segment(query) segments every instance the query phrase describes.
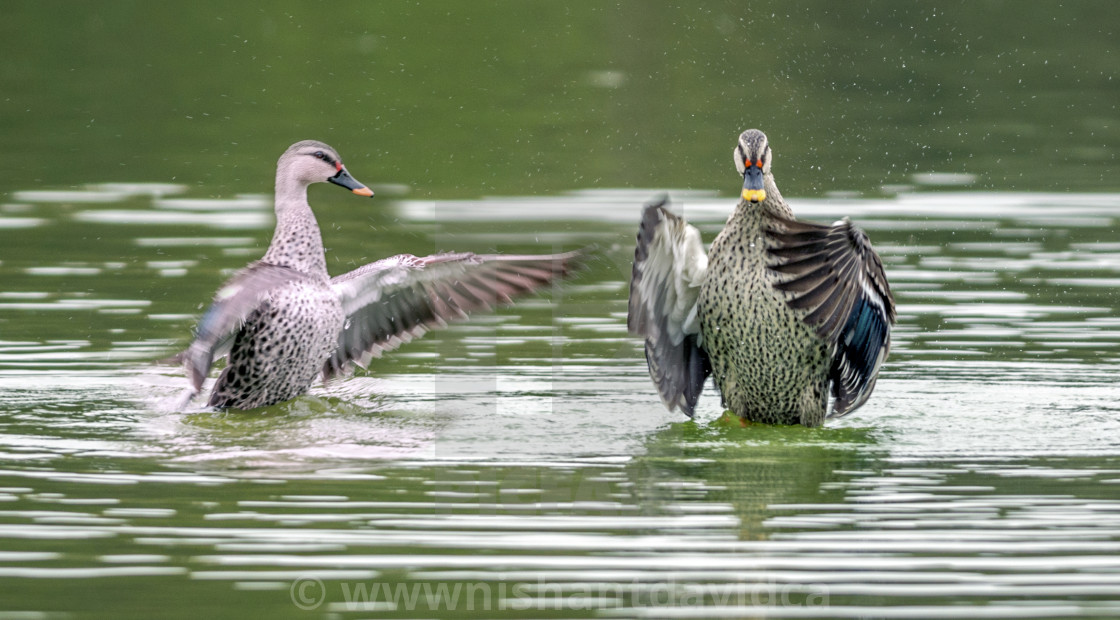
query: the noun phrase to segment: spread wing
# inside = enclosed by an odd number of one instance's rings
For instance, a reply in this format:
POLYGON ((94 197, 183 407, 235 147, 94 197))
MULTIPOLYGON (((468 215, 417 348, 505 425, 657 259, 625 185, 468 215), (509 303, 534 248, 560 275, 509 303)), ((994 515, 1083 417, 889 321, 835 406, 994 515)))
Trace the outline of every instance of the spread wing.
POLYGON ((831 389, 834 401, 831 417, 842 416, 864 404, 873 390, 880 367, 889 352, 891 326, 895 321, 895 306, 879 256, 874 251, 866 234, 845 219, 830 226, 798 221, 777 220, 771 228, 773 270, 790 277, 775 286, 789 293, 788 303, 791 308, 804 311, 803 320, 834 349, 830 373, 831 389))
POLYGON ((697 310, 700 288, 706 276, 708 261, 698 230, 664 208, 666 197, 646 206, 638 233, 630 288, 627 323, 630 333, 644 337, 646 358, 650 374, 665 405, 671 410, 679 409, 690 417, 711 369, 706 353, 703 349, 697 310))
POLYGON ((290 282, 307 278, 307 276, 289 268, 257 261, 234 275, 215 295, 214 300, 199 322, 194 340, 187 350, 180 355, 188 373, 194 394, 200 390, 214 359, 226 354, 247 317, 267 299, 271 291, 290 282))
POLYGON ((346 320, 337 348, 322 368, 325 380, 352 370, 354 364, 364 367, 371 359, 451 320, 465 318, 469 312, 490 309, 496 305, 510 302, 514 297, 537 290, 570 273, 582 251, 551 255, 477 255, 470 253, 446 253, 425 257, 400 255, 374 262, 332 279, 330 284, 341 300, 346 320))

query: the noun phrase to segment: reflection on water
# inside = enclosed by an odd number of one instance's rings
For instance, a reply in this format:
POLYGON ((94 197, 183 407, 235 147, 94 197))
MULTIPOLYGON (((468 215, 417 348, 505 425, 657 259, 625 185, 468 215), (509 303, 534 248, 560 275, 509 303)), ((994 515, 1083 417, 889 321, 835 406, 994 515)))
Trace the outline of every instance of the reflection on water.
MULTIPOLYGON (((1114 599, 1120 506, 1106 491, 1119 473, 1087 461, 995 463, 893 463, 881 461, 859 434, 792 438, 777 430, 758 440, 731 429, 675 425, 650 437, 649 453, 632 458, 491 463, 473 461, 405 462, 375 468, 213 474, 158 471, 74 473, 5 469, 0 534, 10 542, 0 576, 21 585, 19 600, 39 600, 61 578, 75 596, 110 599, 152 582, 151 603, 170 604, 176 596, 206 597, 294 616, 302 609, 393 617, 413 609, 447 612, 450 600, 422 599, 412 608, 390 594, 439 586, 465 591, 454 610, 501 611, 514 618, 562 610, 577 617, 596 610, 619 616, 686 617, 1001 617, 1110 616, 1120 612, 1114 599), (320 590, 300 599, 291 584, 315 579, 320 590), (175 587, 148 581, 155 577, 173 580, 175 587)), ((69 598, 44 606, 50 610, 81 611, 69 598)))
MULTIPOLYGON (((224 276, 260 254, 272 220, 265 198, 197 199, 182 187, 111 184, 74 192, 18 192, 16 213, 39 224, 0 235, 29 249, 3 257, 0 326, 0 569, 6 610, 85 616, 92 608, 127 617, 142 591, 147 608, 176 609, 181 600, 207 601, 213 616, 386 617, 417 616, 800 617, 1115 617, 1120 559, 1120 417, 1115 378, 1120 332, 1112 289, 1120 279, 1120 246, 1111 236, 1120 196, 947 193, 901 194, 879 199, 792 200, 801 216, 824 221, 847 215, 866 228, 882 254, 898 303, 900 324, 875 397, 855 415, 820 429, 727 425, 714 392, 703 399, 694 424, 664 410, 649 383, 638 344, 625 334, 625 295, 635 224, 648 191, 586 191, 556 197, 444 202, 404 201, 362 210, 326 203, 318 210, 333 272, 392 253, 449 250, 549 251, 593 244, 600 250, 585 273, 552 293, 428 336, 374 363, 371 373, 315 388, 312 394, 254 416, 169 409, 186 382, 178 369, 149 363, 183 345, 204 302, 224 276), (73 240, 68 253, 35 252, 49 237, 73 240)), ((677 207, 712 239, 732 203, 707 192, 671 190, 677 207)))

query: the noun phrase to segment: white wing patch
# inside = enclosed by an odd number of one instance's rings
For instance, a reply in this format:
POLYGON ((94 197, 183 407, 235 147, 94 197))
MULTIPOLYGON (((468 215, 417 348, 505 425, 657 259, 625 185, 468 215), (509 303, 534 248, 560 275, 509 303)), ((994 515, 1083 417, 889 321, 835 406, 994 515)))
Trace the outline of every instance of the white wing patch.
POLYGON ((699 293, 707 275, 708 260, 698 230, 664 208, 663 201, 646 206, 638 234, 630 290, 627 322, 630 333, 644 338, 647 364, 652 379, 664 403, 671 410, 679 408, 690 417, 711 368, 701 342, 698 308, 699 293))

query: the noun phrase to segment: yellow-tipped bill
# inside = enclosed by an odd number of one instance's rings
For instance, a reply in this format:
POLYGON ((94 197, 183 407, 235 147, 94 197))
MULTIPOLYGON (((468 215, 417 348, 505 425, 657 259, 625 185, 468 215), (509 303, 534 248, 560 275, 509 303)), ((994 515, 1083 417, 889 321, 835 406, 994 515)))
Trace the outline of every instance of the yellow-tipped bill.
POLYGON ((742 197, 745 201, 756 203, 765 201, 766 197, 766 193, 764 189, 744 189, 742 192, 742 197))
POLYGON ((764 175, 761 161, 755 162, 753 166, 749 160, 745 162, 744 179, 741 195, 744 201, 755 203, 763 202, 766 198, 764 175))
POLYGON ((350 176, 347 170, 338 163, 336 175, 327 179, 331 183, 338 185, 351 190, 354 194, 367 197, 370 197, 374 195, 373 191, 350 176))

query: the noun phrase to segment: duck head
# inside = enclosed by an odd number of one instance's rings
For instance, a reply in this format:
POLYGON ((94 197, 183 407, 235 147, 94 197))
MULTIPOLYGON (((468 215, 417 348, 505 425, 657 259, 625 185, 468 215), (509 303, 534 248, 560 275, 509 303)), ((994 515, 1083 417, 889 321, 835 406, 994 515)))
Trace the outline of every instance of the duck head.
POLYGON ((766 135, 758 129, 749 129, 741 134, 734 152, 735 164, 738 171, 744 178, 741 196, 744 201, 755 203, 760 203, 766 200, 767 195, 765 179, 770 176, 770 170, 772 155, 766 135))
POLYGON ((280 158, 277 165, 277 173, 278 185, 281 179, 293 181, 305 187, 313 183, 329 182, 351 190, 355 194, 363 196, 373 196, 373 191, 353 178, 342 163, 337 151, 325 143, 312 140, 305 140, 291 145, 280 158))

